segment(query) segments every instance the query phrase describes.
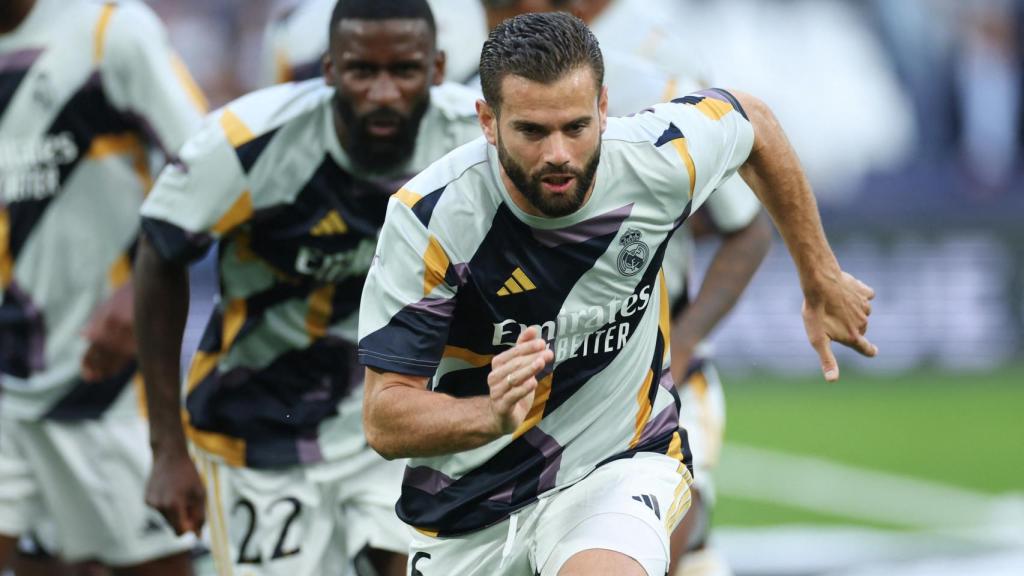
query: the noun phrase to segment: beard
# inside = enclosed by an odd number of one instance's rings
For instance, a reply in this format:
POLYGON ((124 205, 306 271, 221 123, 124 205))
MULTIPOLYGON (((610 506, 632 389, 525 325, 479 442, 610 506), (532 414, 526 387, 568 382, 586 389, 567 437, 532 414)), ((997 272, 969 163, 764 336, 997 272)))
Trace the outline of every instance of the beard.
POLYGON ((555 166, 549 164, 531 174, 527 173, 526 169, 514 160, 503 145, 499 134, 497 147, 499 160, 507 176, 515 186, 531 205, 547 217, 560 217, 574 213, 582 206, 587 193, 593 182, 600 159, 601 147, 600 140, 597 148, 581 169, 569 165, 555 166), (543 177, 553 174, 571 174, 574 178, 576 188, 563 195, 545 194, 542 184, 543 177))
POLYGON ((352 159, 354 163, 373 172, 385 172, 398 167, 410 159, 415 149, 420 123, 429 106, 430 96, 428 91, 415 103, 410 113, 405 115, 391 108, 379 108, 361 115, 357 113, 351 100, 337 91, 334 98, 335 108, 347 130, 348 140, 344 150, 352 159), (397 127, 393 134, 385 137, 374 135, 369 130, 370 124, 376 121, 393 122, 397 127))

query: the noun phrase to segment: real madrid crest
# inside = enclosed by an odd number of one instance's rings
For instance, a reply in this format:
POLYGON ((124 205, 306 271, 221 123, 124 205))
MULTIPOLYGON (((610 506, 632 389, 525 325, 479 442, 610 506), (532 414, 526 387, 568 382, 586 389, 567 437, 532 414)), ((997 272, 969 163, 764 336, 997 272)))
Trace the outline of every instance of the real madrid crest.
POLYGON ((643 269, 649 254, 649 248, 647 244, 642 241, 642 232, 635 229, 627 229, 619 241, 623 247, 618 256, 617 263, 620 273, 626 276, 633 276, 643 269))

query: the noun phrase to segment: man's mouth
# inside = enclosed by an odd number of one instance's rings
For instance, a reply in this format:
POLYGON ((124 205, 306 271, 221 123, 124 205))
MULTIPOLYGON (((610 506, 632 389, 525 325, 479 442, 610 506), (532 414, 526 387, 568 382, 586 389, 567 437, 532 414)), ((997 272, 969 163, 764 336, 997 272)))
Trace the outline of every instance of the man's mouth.
POLYGON ((372 118, 367 123, 367 129, 370 134, 377 137, 390 137, 395 135, 398 131, 400 126, 400 121, 396 118, 372 118))
POLYGON ((571 174, 549 174, 541 178, 541 183, 547 191, 558 194, 562 194, 568 192, 572 187, 575 181, 575 176, 571 174))

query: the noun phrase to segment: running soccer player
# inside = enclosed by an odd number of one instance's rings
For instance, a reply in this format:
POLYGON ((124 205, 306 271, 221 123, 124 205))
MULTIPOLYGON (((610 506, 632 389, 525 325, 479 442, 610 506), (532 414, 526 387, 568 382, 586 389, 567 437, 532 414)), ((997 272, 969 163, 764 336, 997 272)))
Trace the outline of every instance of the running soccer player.
MULTIPOLYGON (((691 510, 673 533, 670 574, 677 576, 725 576, 731 573, 723 557, 710 543, 710 520, 715 499, 714 472, 718 463, 725 430, 725 398, 718 372, 710 359, 705 339, 734 305, 768 252, 772 242, 771 227, 757 198, 738 174, 723 182, 703 206, 671 238, 663 259, 673 325, 671 345, 673 377, 681 397, 680 424, 688 433, 694 475, 691 510), (694 234, 720 237, 720 242, 694 301, 690 299, 689 287, 693 264, 694 234)), ((653 63, 631 54, 602 47, 605 84, 608 88, 608 115, 621 116, 636 113, 654 102, 667 101, 699 89, 700 78, 672 76, 653 63)), ((482 0, 492 28, 507 18, 532 11, 553 11, 572 7, 567 0, 482 0)), ((676 51, 676 70, 693 71, 704 69, 695 54, 676 51)), ((592 9, 577 11, 577 15, 593 18, 600 14, 592 9)), ((577 9, 586 3, 574 3, 577 9)))
POLYGON ((839 377, 830 346, 833 339, 870 356, 877 352, 865 336, 872 290, 841 270, 824 237, 813 196, 796 157, 767 106, 751 96, 711 89, 625 118, 607 118, 601 51, 585 23, 565 13, 520 15, 497 26, 483 49, 480 66, 484 96, 477 109, 486 139, 459 148, 410 181, 391 202, 361 304, 359 358, 367 368, 363 422, 370 445, 388 458, 411 457, 396 511, 417 530, 409 555, 412 574, 665 574, 669 564, 669 536, 689 506, 686 438, 678 427, 678 403, 669 369, 669 305, 660 270, 667 237, 738 168, 766 205, 797 263, 806 299, 805 325, 828 381, 839 377))
POLYGON ((56 551, 68 562, 92 559, 139 574, 189 574, 189 539, 178 538, 157 512, 144 506, 143 493, 151 458, 133 382, 137 374, 132 326, 132 270, 130 257, 138 231, 138 210, 150 185, 150 157, 154 151, 169 159, 199 122, 206 103, 171 48, 160 20, 143 3, 82 0, 9 0, 0 4, 0 417, 0 567, 9 557, 19 536, 51 524, 56 551))
POLYGON ((324 23, 330 47, 323 61, 324 78, 275 86, 243 97, 210 116, 204 127, 182 149, 180 162, 164 170, 142 210, 144 235, 138 253, 137 305, 141 363, 146 377, 155 463, 147 498, 181 532, 198 530, 208 515, 214 561, 227 573, 314 575, 340 567, 364 548, 379 574, 403 574, 410 535, 394 513, 402 476, 402 463, 384 461, 367 446, 361 426, 361 372, 356 361, 356 323, 360 296, 390 195, 415 173, 461 144, 481 135, 473 109, 475 96, 460 85, 442 85, 445 57, 435 49, 435 24, 426 0, 344 0, 324 23), (187 305, 186 265, 217 242, 219 247, 220 296, 188 375, 184 413, 180 412, 178 358, 187 305), (199 468, 189 459, 186 431, 199 468))

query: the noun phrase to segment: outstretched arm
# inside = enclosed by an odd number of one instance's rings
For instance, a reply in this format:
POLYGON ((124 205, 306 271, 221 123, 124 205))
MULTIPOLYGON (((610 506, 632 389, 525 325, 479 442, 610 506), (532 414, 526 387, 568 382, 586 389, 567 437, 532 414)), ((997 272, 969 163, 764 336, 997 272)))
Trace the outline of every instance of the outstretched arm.
POLYGON ((813 193, 797 156, 776 118, 767 105, 746 93, 732 92, 746 112, 754 130, 753 149, 739 172, 755 192, 768 211, 780 233, 796 265, 805 299, 803 310, 803 318, 810 343, 818 353, 825 379, 832 382, 839 378, 839 368, 831 349, 832 341, 848 346, 866 356, 875 356, 877 349, 865 336, 874 292, 870 287, 842 270, 826 239, 813 193))

